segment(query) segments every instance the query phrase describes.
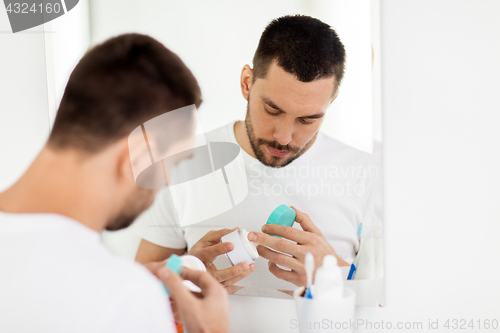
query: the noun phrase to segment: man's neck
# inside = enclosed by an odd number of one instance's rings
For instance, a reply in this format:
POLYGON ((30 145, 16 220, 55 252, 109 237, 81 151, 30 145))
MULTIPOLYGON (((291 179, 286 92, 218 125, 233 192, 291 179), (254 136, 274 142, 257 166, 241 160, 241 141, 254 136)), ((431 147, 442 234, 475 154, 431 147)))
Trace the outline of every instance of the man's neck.
POLYGON ((77 155, 55 153, 48 148, 44 148, 26 172, 11 188, 0 194, 0 211, 8 213, 51 213, 63 215, 75 220, 98 232, 102 231, 106 223, 106 218, 109 209, 106 205, 106 191, 100 191, 96 186, 102 179, 92 179, 91 173, 84 161, 78 159, 77 155))
POLYGON ((240 147, 247 153, 254 158, 256 158, 249 139, 246 127, 244 121, 239 121, 234 124, 234 132, 236 140, 240 147))

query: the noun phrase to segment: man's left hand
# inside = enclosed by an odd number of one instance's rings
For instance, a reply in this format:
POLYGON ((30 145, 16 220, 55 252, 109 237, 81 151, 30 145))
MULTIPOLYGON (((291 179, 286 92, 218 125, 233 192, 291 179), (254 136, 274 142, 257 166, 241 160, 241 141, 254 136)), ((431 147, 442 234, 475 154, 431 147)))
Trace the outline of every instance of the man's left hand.
POLYGON ((253 232, 248 235, 249 240, 260 245, 256 247, 260 256, 269 260, 269 271, 278 278, 288 281, 298 286, 305 286, 307 282, 304 264, 304 260, 306 252, 310 252, 314 255, 315 261, 315 267, 321 267, 324 255, 333 255, 337 258, 339 266, 349 266, 349 264, 340 258, 321 232, 314 224, 311 220, 308 215, 300 211, 294 207, 290 207, 296 211, 296 222, 300 224, 302 231, 295 228, 271 224, 267 224, 262 227, 263 233, 253 232), (289 268, 291 271, 281 269, 277 265, 289 268), (282 239, 270 235, 282 236, 282 239), (287 240, 295 241, 296 244, 287 240))

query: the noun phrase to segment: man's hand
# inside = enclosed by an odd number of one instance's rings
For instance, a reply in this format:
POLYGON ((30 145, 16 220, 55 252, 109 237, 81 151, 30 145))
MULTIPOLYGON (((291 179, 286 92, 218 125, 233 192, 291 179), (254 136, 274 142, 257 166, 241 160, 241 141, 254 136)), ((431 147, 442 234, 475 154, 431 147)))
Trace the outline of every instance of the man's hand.
POLYGON ((181 277, 179 276, 163 265, 155 273, 165 285, 171 293, 171 297, 175 300, 176 309, 180 318, 187 331, 192 333, 201 332, 205 333, 216 332, 229 332, 229 316, 230 308, 226 290, 211 276, 205 272, 196 271, 185 268, 182 269, 181 277), (200 297, 196 296, 187 289, 182 282, 184 278, 191 281, 202 289, 200 297))
POLYGON ((333 255, 337 258, 339 266, 348 266, 349 264, 340 258, 321 232, 313 223, 307 214, 300 211, 294 207, 290 207, 296 211, 296 222, 300 224, 303 231, 294 228, 271 224, 267 224, 262 227, 263 233, 251 232, 247 238, 251 241, 260 245, 257 248, 259 255, 269 260, 269 271, 278 278, 288 281, 298 286, 303 286, 307 284, 304 264, 305 254, 310 251, 314 256, 315 260, 315 267, 320 267, 324 256, 329 254, 333 255), (283 266, 291 269, 291 271, 281 269, 277 265, 283 266), (287 239, 281 239, 269 235, 276 235, 287 239), (296 244, 287 240, 295 241, 296 244))
POLYGON ((204 262, 208 272, 214 276, 222 285, 228 288, 228 292, 232 293, 238 290, 237 286, 232 286, 236 283, 248 275, 255 270, 255 265, 253 264, 242 263, 226 269, 218 270, 213 262, 217 256, 230 252, 234 249, 234 244, 227 242, 221 243, 220 238, 237 229, 237 228, 233 229, 228 229, 214 230, 210 231, 197 242, 193 246, 188 253, 197 257, 204 262))

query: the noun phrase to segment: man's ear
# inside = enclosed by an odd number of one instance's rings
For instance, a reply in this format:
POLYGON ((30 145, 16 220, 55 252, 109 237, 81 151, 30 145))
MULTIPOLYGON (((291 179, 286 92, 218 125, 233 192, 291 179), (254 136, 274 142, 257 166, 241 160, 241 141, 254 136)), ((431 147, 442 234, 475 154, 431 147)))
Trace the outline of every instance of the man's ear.
POLYGON ((330 104, 333 103, 334 100, 338 97, 340 89, 340 87, 337 87, 332 100, 331 100, 330 104))
POLYGON ((134 178, 130 158, 128 142, 127 138, 124 139, 120 140, 119 144, 117 148, 116 157, 116 167, 118 180, 122 183, 129 183, 134 182, 134 178))
POLYGON ((250 67, 249 65, 245 65, 242 70, 240 81, 240 84, 243 97, 248 101, 248 97, 252 82, 253 78, 253 71, 250 67))

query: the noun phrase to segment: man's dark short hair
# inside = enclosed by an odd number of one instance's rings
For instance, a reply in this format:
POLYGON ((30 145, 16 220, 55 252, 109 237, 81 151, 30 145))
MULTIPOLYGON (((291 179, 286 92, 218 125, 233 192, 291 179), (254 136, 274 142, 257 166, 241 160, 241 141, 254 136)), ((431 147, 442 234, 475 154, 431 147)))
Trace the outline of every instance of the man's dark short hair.
POLYGON ((269 67, 274 60, 285 71, 296 76, 299 81, 308 82, 322 78, 335 76, 337 87, 341 82, 344 74, 345 56, 345 49, 336 32, 328 25, 317 19, 308 16, 297 15, 293 16, 284 16, 271 21, 262 34, 253 59, 253 80, 265 77, 269 67))
POLYGON ((73 148, 92 153, 97 152, 109 145, 129 135, 132 130, 144 122, 166 112, 194 104, 198 107, 201 103, 201 91, 195 78, 179 57, 153 38, 138 34, 125 34, 108 40, 87 52, 72 72, 65 90, 48 143, 49 147, 56 149, 73 148))

